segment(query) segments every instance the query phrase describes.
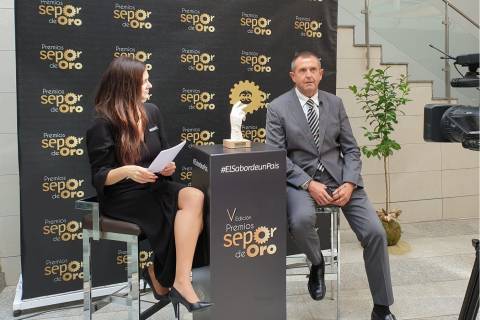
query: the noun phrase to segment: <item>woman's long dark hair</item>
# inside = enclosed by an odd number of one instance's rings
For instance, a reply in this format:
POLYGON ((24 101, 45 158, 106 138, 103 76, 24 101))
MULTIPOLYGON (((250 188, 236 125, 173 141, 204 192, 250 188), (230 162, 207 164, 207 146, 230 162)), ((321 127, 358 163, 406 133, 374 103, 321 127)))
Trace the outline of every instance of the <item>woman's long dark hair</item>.
POLYGON ((120 57, 113 60, 103 75, 95 99, 95 108, 98 116, 105 118, 112 124, 115 129, 117 157, 122 165, 133 164, 140 159, 143 144, 142 139, 142 132, 139 131, 139 123, 146 127, 147 118, 143 106, 141 89, 143 81, 143 74, 145 70, 145 64, 127 57, 120 57))

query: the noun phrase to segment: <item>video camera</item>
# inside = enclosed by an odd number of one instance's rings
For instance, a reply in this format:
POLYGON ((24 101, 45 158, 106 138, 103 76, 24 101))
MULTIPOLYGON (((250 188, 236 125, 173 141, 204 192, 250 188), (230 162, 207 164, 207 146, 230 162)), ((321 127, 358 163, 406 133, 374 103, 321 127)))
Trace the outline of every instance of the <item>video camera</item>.
MULTIPOLYGON (((476 151, 480 151, 479 113, 480 106, 451 105, 427 104, 424 109, 424 140, 428 142, 460 142, 464 148, 476 151)), ((452 79, 450 83, 452 87, 473 87, 478 88, 480 84, 478 69, 479 67, 479 54, 468 54, 459 56, 455 59, 455 64, 468 67, 469 71, 462 78, 452 79)))

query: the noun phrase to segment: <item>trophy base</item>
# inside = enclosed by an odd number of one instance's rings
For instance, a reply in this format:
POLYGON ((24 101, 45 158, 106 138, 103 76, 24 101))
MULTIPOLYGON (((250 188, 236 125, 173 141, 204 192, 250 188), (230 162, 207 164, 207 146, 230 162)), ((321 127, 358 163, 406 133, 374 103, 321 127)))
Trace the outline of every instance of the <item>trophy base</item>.
POLYGON ((250 148, 251 146, 251 141, 245 139, 241 140, 223 139, 223 146, 227 148, 233 149, 240 148, 250 148))

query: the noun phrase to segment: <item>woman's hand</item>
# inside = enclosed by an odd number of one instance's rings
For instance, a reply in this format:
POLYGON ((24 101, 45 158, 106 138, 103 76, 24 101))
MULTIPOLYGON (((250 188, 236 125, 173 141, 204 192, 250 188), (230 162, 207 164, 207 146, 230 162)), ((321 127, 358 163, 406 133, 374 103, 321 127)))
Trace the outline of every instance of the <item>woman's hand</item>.
POLYGON ((175 162, 170 162, 170 163, 165 166, 165 168, 159 173, 163 176, 171 176, 175 172, 176 168, 175 162))
POLYGON ((158 178, 155 174, 151 172, 147 169, 140 166, 133 165, 129 165, 124 167, 126 170, 126 174, 127 178, 131 179, 136 182, 142 184, 151 182, 155 182, 158 178))

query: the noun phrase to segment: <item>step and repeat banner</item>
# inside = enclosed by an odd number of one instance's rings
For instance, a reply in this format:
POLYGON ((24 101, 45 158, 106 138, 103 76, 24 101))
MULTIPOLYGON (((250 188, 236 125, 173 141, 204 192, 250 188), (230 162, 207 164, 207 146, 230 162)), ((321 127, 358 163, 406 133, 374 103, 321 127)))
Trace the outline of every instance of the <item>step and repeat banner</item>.
MULTIPOLYGON (((146 63, 153 86, 151 100, 162 110, 170 145, 186 139, 189 145, 205 145, 221 143, 230 133, 229 115, 232 105, 239 100, 249 103, 243 129, 244 136, 252 141, 265 142, 266 104, 292 87, 288 73, 291 59, 295 51, 312 50, 320 53, 326 73, 320 87, 326 91, 335 92, 336 74, 336 47, 337 1, 323 0, 149 0, 127 1, 17 0, 15 4, 17 68, 18 122, 21 198, 21 234, 23 299, 27 299, 78 290, 82 287, 81 212, 74 211, 74 201, 95 194, 91 184, 85 140, 85 134, 93 115, 93 98, 102 73, 114 57, 129 56, 146 63)), ((124 281, 126 262, 126 248, 116 243, 102 242, 95 247, 93 272, 103 276, 94 278, 94 285, 99 286, 124 281)), ((177 159, 176 180, 189 185, 192 173, 191 152, 188 146, 177 159)), ((149 262, 151 253, 145 245, 139 256, 142 266, 149 262)))

